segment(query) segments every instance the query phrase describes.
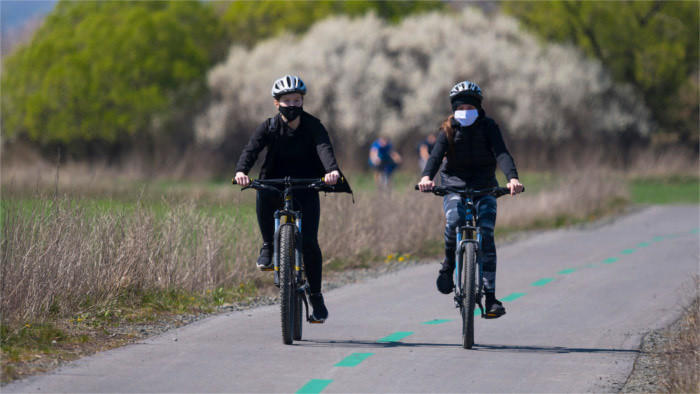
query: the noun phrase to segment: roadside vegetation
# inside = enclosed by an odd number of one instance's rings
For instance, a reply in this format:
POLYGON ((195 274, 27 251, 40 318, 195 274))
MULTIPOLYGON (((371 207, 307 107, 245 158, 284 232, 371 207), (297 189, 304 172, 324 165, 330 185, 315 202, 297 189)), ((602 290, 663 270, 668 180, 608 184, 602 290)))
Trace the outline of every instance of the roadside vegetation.
MULTIPOLYGON (((2 198, 0 252, 2 275, 0 296, 3 381, 48 368, 57 362, 139 339, 138 324, 155 324, 174 315, 210 313, 225 305, 249 302, 256 297, 275 295, 269 276, 253 267, 260 243, 255 220, 254 192, 241 192, 224 180, 203 182, 162 180, 146 183, 140 180, 99 181, 100 173, 90 177, 64 170, 64 176, 35 183, 32 189, 21 189, 6 176, 2 198)), ((391 194, 375 191, 368 173, 348 175, 356 190, 354 205, 349 195, 328 195, 322 198, 321 244, 326 272, 361 269, 433 258, 441 253, 444 221, 440 199, 412 190, 418 176, 404 172, 395 177, 391 194)), ((497 239, 504 240, 516 232, 557 227, 586 222, 624 210, 630 201, 652 199, 655 180, 629 178, 609 171, 591 170, 578 174, 524 172, 521 177, 528 191, 516 198, 506 197, 500 201, 497 239)), ((679 202, 697 201, 698 178, 664 182, 682 192, 670 195, 679 202), (687 184, 694 185, 696 194, 683 191, 687 184)))
POLYGON ((698 164, 698 87, 698 3, 692 2, 581 3, 556 1, 543 3, 504 2, 495 4, 431 1, 320 1, 150 2, 61 2, 22 44, 3 56, 0 105, 3 114, 0 141, 0 344, 3 382, 51 367, 58 362, 139 339, 139 325, 158 324, 177 315, 208 313, 274 294, 269 276, 253 267, 260 243, 255 216, 255 193, 238 191, 229 184, 234 163, 256 124, 274 113, 268 87, 275 78, 288 73, 299 73, 310 86, 304 107, 326 124, 343 168, 356 192, 354 204, 348 194, 323 196, 320 238, 326 273, 433 258, 440 253, 444 219, 440 199, 413 191, 415 145, 450 115, 446 93, 455 82, 468 79, 479 83, 485 93, 484 107, 502 128, 528 191, 519 197, 499 200, 497 239, 503 240, 515 233, 582 223, 625 210, 631 204, 700 203, 698 164), (371 174, 366 174, 367 146, 380 135, 390 136, 406 160, 389 194, 375 191, 371 174))

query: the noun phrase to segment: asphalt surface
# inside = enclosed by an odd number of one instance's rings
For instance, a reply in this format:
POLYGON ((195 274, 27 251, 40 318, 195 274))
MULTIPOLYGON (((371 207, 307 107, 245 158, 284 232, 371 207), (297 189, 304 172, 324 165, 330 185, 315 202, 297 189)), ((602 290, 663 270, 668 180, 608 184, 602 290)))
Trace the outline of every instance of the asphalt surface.
POLYGON ((650 207, 597 228, 545 232, 499 248, 497 295, 507 309, 507 315, 495 320, 476 319, 474 349, 462 350, 459 315, 450 297, 439 294, 435 288, 436 264, 419 265, 358 284, 349 285, 324 294, 331 316, 325 325, 304 325, 304 340, 288 345, 282 345, 277 305, 212 317, 133 345, 78 360, 55 371, 7 385, 2 392, 402 392, 617 392, 629 376, 644 333, 670 324, 681 312, 681 290, 691 275, 699 273, 699 226, 700 210, 698 206, 650 207))

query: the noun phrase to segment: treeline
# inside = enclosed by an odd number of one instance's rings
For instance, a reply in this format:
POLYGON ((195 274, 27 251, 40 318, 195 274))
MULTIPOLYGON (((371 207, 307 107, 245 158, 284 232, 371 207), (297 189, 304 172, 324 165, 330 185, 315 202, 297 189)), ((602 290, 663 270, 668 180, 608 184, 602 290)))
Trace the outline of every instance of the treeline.
POLYGON ((59 2, 29 42, 3 60, 1 86, 2 138, 5 145, 24 140, 54 155, 57 147, 77 158, 118 157, 138 149, 148 154, 165 147, 179 153, 197 144, 227 154, 239 149, 254 123, 271 114, 269 85, 277 76, 293 72, 305 78, 311 87, 306 107, 318 114, 341 141, 359 148, 380 133, 403 139, 433 130, 449 109, 443 95, 456 80, 473 79, 486 90, 486 105, 512 136, 553 140, 589 135, 633 135, 660 143, 671 141, 698 145, 698 2, 507 2, 503 8, 517 19, 470 10, 459 12, 442 1, 267 1, 203 2, 199 1, 59 2), (537 33, 539 40, 525 31, 518 22, 537 33))
POLYGON ((504 11, 516 17, 527 27, 548 41, 574 44, 592 58, 599 59, 617 81, 629 83, 640 92, 659 127, 656 137, 662 141, 678 141, 697 146, 699 133, 700 99, 698 65, 700 58, 700 3, 696 1, 575 1, 557 0, 532 2, 514 1, 505 2, 504 11))
POLYGON ((60 1, 27 45, 21 47, 4 61, 1 84, 3 140, 26 139, 51 152, 58 146, 78 157, 120 153, 134 148, 150 150, 163 145, 186 145, 192 141, 192 119, 206 97, 205 75, 207 71, 223 58, 231 44, 254 45, 257 41, 287 30, 301 33, 317 20, 333 14, 361 14, 370 10, 389 20, 397 20, 410 13, 443 7, 440 1, 407 1, 403 2, 365 1, 340 2, 324 1, 239 1, 226 3, 194 1, 92 1, 88 2, 60 1))

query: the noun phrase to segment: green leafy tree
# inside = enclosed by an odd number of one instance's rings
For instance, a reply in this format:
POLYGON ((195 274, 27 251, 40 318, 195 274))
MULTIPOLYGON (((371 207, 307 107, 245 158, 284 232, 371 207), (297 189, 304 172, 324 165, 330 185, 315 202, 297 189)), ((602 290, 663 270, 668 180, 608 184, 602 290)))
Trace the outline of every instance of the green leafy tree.
POLYGON ((231 41, 251 47, 258 41, 284 32, 301 33, 305 31, 316 21, 331 15, 340 14, 359 16, 371 10, 384 19, 394 22, 409 14, 436 9, 444 9, 445 5, 440 1, 399 1, 365 0, 341 1, 334 0, 266 1, 252 1, 244 0, 233 2, 227 9, 222 18, 226 27, 228 36, 231 41))
POLYGON ((114 145, 156 131, 168 133, 167 124, 204 92, 204 74, 221 53, 223 30, 213 9, 200 1, 129 1, 92 1, 86 2, 60 1, 27 46, 20 48, 5 61, 2 76, 2 126, 5 137, 24 135, 43 146, 57 144, 77 148, 92 143, 114 145))
POLYGON ((601 60, 617 80, 633 84, 642 92, 646 102, 664 132, 674 134, 685 140, 697 141, 698 97, 697 75, 698 71, 700 19, 699 9, 700 3, 696 1, 559 1, 525 2, 512 1, 504 4, 504 9, 515 16, 546 39, 561 42, 569 42, 578 46, 588 54, 601 60))

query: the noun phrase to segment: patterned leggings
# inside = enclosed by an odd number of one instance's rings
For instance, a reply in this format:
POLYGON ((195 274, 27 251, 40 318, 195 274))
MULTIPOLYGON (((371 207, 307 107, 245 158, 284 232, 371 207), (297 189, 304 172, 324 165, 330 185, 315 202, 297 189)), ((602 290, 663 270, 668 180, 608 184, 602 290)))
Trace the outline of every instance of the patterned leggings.
MULTIPOLYGON (((486 290, 490 292, 495 291, 495 286, 497 259, 494 237, 494 229, 496 220, 497 208, 497 202, 495 197, 491 196, 483 196, 475 199, 474 201, 478 214, 479 219, 477 225, 481 227, 482 241, 480 251, 478 252, 477 259, 482 262, 484 286, 486 290)), ((445 251, 446 261, 454 268, 454 257, 456 249, 456 235, 455 228, 465 224, 466 216, 466 208, 460 195, 455 194, 449 194, 444 197, 443 204, 443 208, 446 216, 445 239, 445 251)))

